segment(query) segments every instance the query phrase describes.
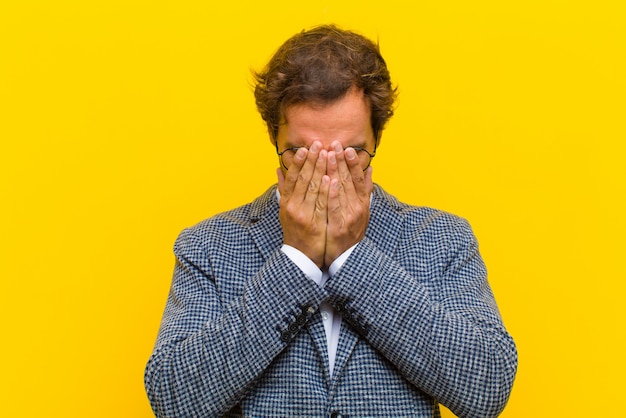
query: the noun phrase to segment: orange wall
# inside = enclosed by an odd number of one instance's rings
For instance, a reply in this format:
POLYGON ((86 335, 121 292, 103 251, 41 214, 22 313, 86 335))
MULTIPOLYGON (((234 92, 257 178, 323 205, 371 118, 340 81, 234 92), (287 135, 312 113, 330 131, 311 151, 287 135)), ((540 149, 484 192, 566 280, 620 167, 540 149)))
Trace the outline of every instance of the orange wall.
POLYGON ((275 181, 276 158, 254 106, 249 68, 259 68, 286 37, 317 23, 334 22, 378 39, 400 91, 399 107, 373 163, 375 180, 406 202, 442 208, 468 218, 475 228, 505 322, 518 343, 521 368, 504 418, 563 417, 610 416, 624 390, 626 244, 625 101, 626 16, 622 1, 543 1, 507 2, 488 0, 435 2, 311 1, 240 2, 220 3, 201 1, 160 2, 111 0, 94 2, 59 0, 55 1, 9 1, 0 3, 0 258, 2 338, 0 349, 0 405, 5 417, 151 417, 143 389, 143 369, 155 339, 173 269, 172 243, 181 229, 215 213, 249 201, 275 181))

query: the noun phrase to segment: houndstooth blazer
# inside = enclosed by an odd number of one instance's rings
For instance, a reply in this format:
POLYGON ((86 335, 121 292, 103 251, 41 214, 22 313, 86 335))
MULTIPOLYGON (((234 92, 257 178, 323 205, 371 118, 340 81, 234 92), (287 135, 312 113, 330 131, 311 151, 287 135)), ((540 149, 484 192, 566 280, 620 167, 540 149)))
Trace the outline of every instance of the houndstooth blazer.
POLYGON ((204 417, 227 416, 266 417, 439 417, 439 402, 461 417, 496 417, 507 402, 517 368, 516 346, 502 324, 472 230, 464 219, 436 210, 402 204, 375 184, 367 233, 341 268, 322 288, 306 277, 281 250, 282 236, 275 185, 250 204, 210 218, 182 232, 174 245, 176 264, 171 288, 154 351, 146 366, 145 385, 153 410, 158 417, 204 417), (343 317, 334 373, 329 375, 325 333, 318 307, 327 299, 343 317))

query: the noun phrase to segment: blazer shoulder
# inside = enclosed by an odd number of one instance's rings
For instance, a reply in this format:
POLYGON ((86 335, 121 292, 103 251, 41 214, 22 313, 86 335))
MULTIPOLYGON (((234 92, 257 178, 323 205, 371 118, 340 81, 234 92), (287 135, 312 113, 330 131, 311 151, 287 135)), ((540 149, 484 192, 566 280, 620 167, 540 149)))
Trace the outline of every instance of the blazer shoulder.
POLYGON ((178 237, 177 244, 190 243, 204 245, 212 241, 229 239, 231 241, 250 226, 260 220, 268 210, 272 210, 273 205, 278 207, 275 196, 276 192, 276 186, 274 185, 253 201, 243 205, 214 215, 182 230, 178 237))
POLYGON ((377 185, 375 187, 375 199, 372 204, 379 206, 386 210, 392 211, 401 217, 405 228, 413 229, 419 227, 419 229, 430 228, 455 234, 459 233, 464 234, 472 231, 468 221, 462 217, 452 213, 431 207, 415 205, 403 202, 377 185))

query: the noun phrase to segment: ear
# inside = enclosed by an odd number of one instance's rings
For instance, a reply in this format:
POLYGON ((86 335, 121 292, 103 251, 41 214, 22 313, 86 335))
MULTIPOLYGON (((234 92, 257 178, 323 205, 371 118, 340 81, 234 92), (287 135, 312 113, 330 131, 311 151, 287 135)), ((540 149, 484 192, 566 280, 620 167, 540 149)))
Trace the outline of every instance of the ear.
POLYGON ((270 128, 268 126, 268 136, 271 143, 275 148, 277 144, 277 140, 274 135, 274 134, 270 128))
POLYGON ((285 181, 284 173, 281 168, 280 167, 276 169, 278 188, 278 189, 281 194, 283 193, 284 179, 285 181))
POLYGON ((375 133, 375 148, 378 149, 380 145, 382 136, 382 131, 379 131, 375 133))

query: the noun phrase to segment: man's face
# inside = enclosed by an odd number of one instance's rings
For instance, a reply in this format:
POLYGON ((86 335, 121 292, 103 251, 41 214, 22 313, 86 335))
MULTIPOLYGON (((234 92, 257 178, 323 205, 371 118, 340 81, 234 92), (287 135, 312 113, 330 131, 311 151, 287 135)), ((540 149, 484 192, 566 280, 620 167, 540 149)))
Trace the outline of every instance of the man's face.
POLYGON ((330 151, 332 142, 336 140, 340 142, 344 148, 349 147, 358 147, 373 153, 375 146, 375 140, 370 119, 370 107, 361 90, 352 89, 344 97, 333 103, 326 105, 299 104, 288 107, 285 112, 285 122, 279 128, 277 138, 277 148, 279 152, 296 147, 304 147, 309 148, 314 141, 321 141, 323 149, 330 151))

